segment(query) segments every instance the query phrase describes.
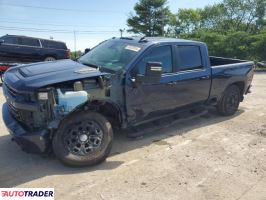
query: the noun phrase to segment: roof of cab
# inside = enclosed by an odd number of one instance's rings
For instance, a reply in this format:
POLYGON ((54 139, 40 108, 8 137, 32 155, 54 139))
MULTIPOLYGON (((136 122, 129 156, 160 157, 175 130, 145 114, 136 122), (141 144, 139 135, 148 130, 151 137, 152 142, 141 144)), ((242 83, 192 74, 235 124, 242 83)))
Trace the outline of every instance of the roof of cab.
POLYGON ((206 44, 202 42, 189 40, 177 38, 157 37, 122 37, 120 38, 112 38, 115 39, 122 39, 132 41, 134 43, 138 42, 144 45, 146 44, 147 46, 158 43, 187 43, 197 45, 204 45, 206 44))

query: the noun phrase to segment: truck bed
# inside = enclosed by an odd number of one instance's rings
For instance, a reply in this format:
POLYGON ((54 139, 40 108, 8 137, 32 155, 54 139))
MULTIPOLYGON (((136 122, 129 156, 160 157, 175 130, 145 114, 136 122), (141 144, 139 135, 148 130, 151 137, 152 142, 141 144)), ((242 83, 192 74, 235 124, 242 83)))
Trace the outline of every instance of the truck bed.
POLYGON ((214 57, 210 56, 209 58, 210 62, 212 78, 212 81, 210 95, 210 99, 215 99, 220 100, 221 96, 225 90, 230 84, 234 83, 238 84, 241 89, 241 93, 242 95, 246 94, 249 90, 250 86, 254 73, 254 63, 255 62, 236 59, 218 57, 214 57))
POLYGON ((210 56, 209 58, 210 62, 210 66, 213 67, 220 67, 222 65, 227 65, 240 63, 249 62, 249 61, 242 60, 238 59, 226 58, 222 57, 218 57, 210 56))

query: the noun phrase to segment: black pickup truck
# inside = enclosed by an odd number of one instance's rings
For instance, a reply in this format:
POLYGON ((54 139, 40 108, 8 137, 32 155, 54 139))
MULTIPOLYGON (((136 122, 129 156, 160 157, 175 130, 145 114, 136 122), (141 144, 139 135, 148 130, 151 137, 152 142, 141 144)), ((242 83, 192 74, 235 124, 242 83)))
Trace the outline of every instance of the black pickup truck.
POLYGON ((209 57, 206 44, 189 40, 162 38, 113 38, 100 44, 81 57, 77 61, 67 60, 30 64, 11 68, 5 73, 3 88, 7 103, 3 105, 3 119, 13 139, 25 150, 29 152, 39 152, 46 153, 52 150, 63 163, 75 166, 91 165, 103 161, 109 154, 113 138, 113 129, 126 129, 140 127, 157 119, 158 123, 167 117, 176 116, 176 120, 199 114, 208 106, 216 106, 219 113, 225 116, 233 115, 237 111, 239 104, 250 89, 254 71, 254 62, 216 57, 209 57))

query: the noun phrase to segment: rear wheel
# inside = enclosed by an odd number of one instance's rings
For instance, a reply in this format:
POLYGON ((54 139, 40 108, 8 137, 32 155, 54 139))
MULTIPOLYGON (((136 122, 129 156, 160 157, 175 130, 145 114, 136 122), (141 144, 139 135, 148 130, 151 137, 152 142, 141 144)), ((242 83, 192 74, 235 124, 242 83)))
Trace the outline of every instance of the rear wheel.
POLYGON ((49 56, 50 57, 47 57, 43 60, 46 61, 53 61, 57 60, 53 57, 49 56))
POLYGON ((53 139, 53 149, 56 156, 65 164, 73 166, 87 166, 96 164, 102 162, 109 154, 112 146, 113 134, 111 124, 107 121, 105 117, 98 113, 92 112, 87 112, 83 111, 74 114, 70 117, 63 121, 53 139))
POLYGON ((238 87, 235 85, 230 85, 225 91, 223 96, 217 106, 217 110, 221 115, 228 116, 235 114, 235 113, 238 109, 240 101, 241 95, 240 97, 240 92, 239 87, 238 87))

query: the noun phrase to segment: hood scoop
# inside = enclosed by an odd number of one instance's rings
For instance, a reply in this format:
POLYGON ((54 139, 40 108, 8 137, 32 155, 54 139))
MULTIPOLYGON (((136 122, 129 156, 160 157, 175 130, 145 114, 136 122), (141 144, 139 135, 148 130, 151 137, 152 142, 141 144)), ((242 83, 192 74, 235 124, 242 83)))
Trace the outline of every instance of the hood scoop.
POLYGON ((97 71, 99 70, 95 68, 86 67, 75 71, 75 73, 81 74, 85 74, 97 71))
POLYGON ((80 63, 69 60, 59 60, 57 61, 36 63, 13 67, 8 70, 5 74, 5 82, 13 88, 16 88, 16 90, 27 91, 31 90, 32 91, 42 87, 58 83, 62 83, 67 81, 78 80, 86 78, 96 77, 100 77, 108 74, 109 73, 102 72, 97 69, 86 66, 80 63))
POLYGON ((72 70, 79 66, 80 64, 71 60, 57 60, 59 61, 46 62, 42 62, 30 64, 23 66, 20 67, 18 71, 24 77, 29 77, 46 74, 57 73, 62 71, 71 70, 72 70))

